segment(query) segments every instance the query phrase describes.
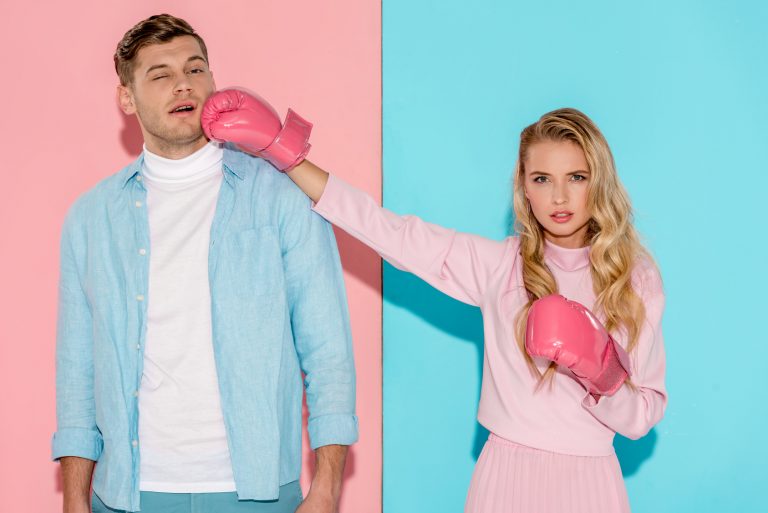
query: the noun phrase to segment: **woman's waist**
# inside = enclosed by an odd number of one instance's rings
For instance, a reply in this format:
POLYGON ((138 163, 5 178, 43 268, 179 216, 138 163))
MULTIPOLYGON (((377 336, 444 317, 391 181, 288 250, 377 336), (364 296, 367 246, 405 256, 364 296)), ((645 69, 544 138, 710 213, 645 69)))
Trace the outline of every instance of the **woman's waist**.
POLYGON ((478 412, 478 421, 497 437, 510 442, 536 449, 578 456, 608 456, 614 454, 613 441, 615 432, 603 424, 582 406, 579 397, 570 397, 562 391, 558 393, 548 390, 546 385, 540 390, 527 395, 522 392, 515 397, 501 397, 496 392, 484 385, 478 412))

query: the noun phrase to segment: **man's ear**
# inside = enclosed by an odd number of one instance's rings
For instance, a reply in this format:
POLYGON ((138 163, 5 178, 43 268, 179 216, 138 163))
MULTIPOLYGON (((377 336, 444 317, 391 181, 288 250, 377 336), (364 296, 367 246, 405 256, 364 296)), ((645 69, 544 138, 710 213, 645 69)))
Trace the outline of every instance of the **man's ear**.
POLYGON ((116 95, 118 103, 122 111, 127 115, 131 115, 136 113, 136 108, 132 92, 128 86, 118 85, 117 88, 117 95, 116 95))

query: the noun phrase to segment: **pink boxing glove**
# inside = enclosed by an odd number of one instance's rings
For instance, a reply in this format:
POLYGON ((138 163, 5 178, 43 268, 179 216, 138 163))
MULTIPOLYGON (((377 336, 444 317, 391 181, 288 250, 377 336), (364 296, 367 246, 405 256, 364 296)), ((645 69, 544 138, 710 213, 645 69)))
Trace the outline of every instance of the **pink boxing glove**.
POLYGON ((289 108, 286 118, 285 125, 281 126, 280 120, 275 110, 266 102, 255 94, 239 89, 225 89, 213 93, 205 102, 201 115, 202 128, 209 139, 232 142, 245 151, 268 160, 279 170, 285 172, 297 165, 304 159, 310 148, 308 141, 312 125, 289 108))
POLYGON ((530 356, 546 358, 571 370, 576 377, 592 394, 609 396, 615 393, 630 375, 629 359, 626 352, 610 335, 592 312, 578 302, 570 301, 560 295, 550 295, 535 301, 530 309, 527 320, 525 346, 530 356))

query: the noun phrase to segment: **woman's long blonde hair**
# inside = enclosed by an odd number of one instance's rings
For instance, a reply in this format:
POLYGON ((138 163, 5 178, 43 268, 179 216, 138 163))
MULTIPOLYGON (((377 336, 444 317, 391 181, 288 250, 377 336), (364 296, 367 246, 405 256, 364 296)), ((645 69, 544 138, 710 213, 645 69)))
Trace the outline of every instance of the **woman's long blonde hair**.
POLYGON ((590 266, 596 300, 593 310, 601 319, 609 332, 624 331, 628 341, 627 350, 633 351, 645 316, 645 307, 631 284, 632 270, 639 257, 647 255, 633 226, 632 208, 627 193, 618 178, 613 157, 606 140, 592 120, 576 109, 564 108, 544 114, 538 121, 525 128, 521 133, 519 153, 514 176, 513 200, 515 216, 515 230, 519 234, 523 282, 529 301, 516 316, 516 332, 518 344, 532 372, 541 377, 540 384, 553 377, 556 366, 553 362, 542 376, 524 347, 527 315, 534 300, 559 292, 554 276, 544 261, 544 232, 532 212, 524 191, 526 161, 529 149, 533 144, 546 141, 575 143, 583 150, 590 173, 587 206, 591 215, 584 243, 591 246, 589 252, 590 266))

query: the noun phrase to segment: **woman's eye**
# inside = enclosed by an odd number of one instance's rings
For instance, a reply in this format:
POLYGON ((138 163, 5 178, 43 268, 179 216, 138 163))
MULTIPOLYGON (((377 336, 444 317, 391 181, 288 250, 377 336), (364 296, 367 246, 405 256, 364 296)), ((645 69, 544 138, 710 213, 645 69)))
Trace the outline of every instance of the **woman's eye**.
POLYGON ((544 176, 538 176, 533 179, 533 181, 536 183, 545 183, 547 180, 548 179, 544 176))
POLYGON ((583 175, 575 174, 577 175, 572 175, 572 180, 575 181, 582 181, 586 180, 586 177, 583 175))

